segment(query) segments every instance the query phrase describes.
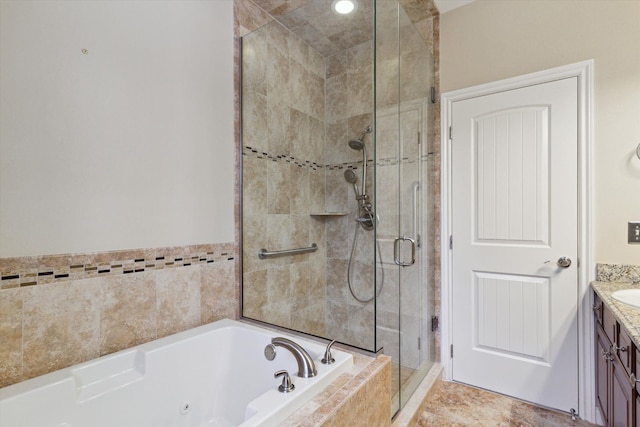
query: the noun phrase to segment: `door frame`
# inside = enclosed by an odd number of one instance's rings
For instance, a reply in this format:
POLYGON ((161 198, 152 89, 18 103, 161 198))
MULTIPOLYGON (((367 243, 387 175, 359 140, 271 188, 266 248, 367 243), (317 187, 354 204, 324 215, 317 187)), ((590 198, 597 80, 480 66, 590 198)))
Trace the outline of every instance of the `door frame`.
POLYGON ((577 77, 578 85, 578 263, 578 351, 579 355, 578 368, 578 414, 581 418, 590 422, 597 422, 598 417, 595 402, 594 323, 592 317, 592 296, 590 291, 590 282, 595 278, 595 266, 593 258, 593 216, 592 177, 593 115, 593 87, 594 59, 585 61, 445 93, 441 97, 441 223, 441 350, 440 359, 444 368, 443 379, 451 381, 452 360, 450 354, 452 339, 452 255, 450 248, 450 239, 452 228, 451 169, 452 171, 449 131, 451 124, 453 102, 553 81, 566 78, 577 77))

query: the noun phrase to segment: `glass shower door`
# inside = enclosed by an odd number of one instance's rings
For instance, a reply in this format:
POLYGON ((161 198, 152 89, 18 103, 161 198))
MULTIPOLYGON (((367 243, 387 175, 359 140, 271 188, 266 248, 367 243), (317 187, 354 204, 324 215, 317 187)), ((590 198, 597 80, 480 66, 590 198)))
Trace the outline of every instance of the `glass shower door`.
POLYGON ((377 230, 377 238, 382 249, 382 265, 387 283, 377 303, 377 324, 376 335, 379 345, 392 359, 392 413, 401 409, 419 384, 431 365, 430 291, 428 270, 430 245, 428 241, 429 207, 428 167, 429 163, 428 137, 431 109, 431 89, 433 78, 433 61, 427 46, 399 3, 382 1, 376 4, 376 203, 380 218, 377 230))

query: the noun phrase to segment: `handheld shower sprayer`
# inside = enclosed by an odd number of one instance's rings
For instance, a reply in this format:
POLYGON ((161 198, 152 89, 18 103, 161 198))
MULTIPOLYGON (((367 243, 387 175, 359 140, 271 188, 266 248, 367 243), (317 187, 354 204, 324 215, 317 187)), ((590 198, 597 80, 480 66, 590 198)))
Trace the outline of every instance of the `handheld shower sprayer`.
POLYGON ((344 177, 347 182, 353 185, 353 187, 356 199, 360 196, 357 185, 357 177, 353 169, 346 169, 344 173, 344 177))
MULTIPOLYGON (((351 168, 344 170, 344 177, 347 182, 353 185, 355 196, 359 209, 358 215, 355 219, 356 223, 347 270, 347 281, 349 290, 354 299, 361 303, 369 303, 375 299, 381 292, 384 285, 384 269, 381 269, 379 279, 374 281, 373 295, 370 297, 359 297, 354 290, 352 281, 354 255, 356 250, 358 235, 360 228, 367 231, 373 230, 378 221, 378 217, 366 192, 367 168, 367 154, 364 139, 367 134, 372 132, 372 126, 367 126, 359 137, 348 141, 348 144, 351 149, 358 151, 362 151, 362 180, 360 193, 358 190, 357 182, 358 178, 355 171, 351 168)), ((380 241, 376 239, 376 246, 377 250, 374 253, 374 261, 376 252, 378 260, 381 266, 382 262, 380 247, 380 241)))

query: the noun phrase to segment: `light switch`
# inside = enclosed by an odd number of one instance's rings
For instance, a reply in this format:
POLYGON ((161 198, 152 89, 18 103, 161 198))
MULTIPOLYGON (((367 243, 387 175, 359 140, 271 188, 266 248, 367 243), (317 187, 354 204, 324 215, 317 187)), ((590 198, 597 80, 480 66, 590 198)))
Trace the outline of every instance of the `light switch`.
POLYGON ((628 243, 640 243, 640 221, 633 221, 628 223, 628 243))

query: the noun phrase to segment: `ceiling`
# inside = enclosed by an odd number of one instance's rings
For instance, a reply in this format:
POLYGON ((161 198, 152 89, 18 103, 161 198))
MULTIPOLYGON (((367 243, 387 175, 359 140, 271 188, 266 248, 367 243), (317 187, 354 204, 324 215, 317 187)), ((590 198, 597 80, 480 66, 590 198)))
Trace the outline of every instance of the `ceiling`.
MULTIPOLYGON (((373 35, 374 9, 374 0, 357 0, 358 6, 354 13, 347 15, 340 15, 331 10, 331 0, 254 0, 252 1, 266 11, 283 25, 306 42, 325 57, 372 39, 373 35)), ((400 0, 405 12, 414 23, 438 14, 431 0, 400 0)), ((386 0, 378 3, 377 17, 396 16, 395 8, 396 2, 386 0), (389 6, 389 14, 382 9, 389 6)), ((464 0, 439 0, 447 2, 464 0)))
POLYGON ((310 45, 324 56, 328 56, 373 38, 373 27, 367 23, 373 22, 373 0, 358 0, 358 6, 354 13, 347 15, 340 15, 331 10, 331 1, 327 0, 253 0, 256 4, 265 10, 282 24, 310 45))
MULTIPOLYGON (((331 10, 331 0, 254 0, 252 1, 266 11, 283 25, 306 42, 325 57, 364 42, 373 38, 374 0, 357 0, 358 6, 354 12, 348 15, 340 15, 331 10)), ((415 23, 438 13, 443 14, 474 1, 472 0, 399 0, 411 21, 415 23), (436 10, 433 6, 435 1, 436 10)), ((381 11, 384 6, 395 8, 395 2, 383 1, 378 4, 378 16, 392 16, 393 12, 388 14, 381 11)))

